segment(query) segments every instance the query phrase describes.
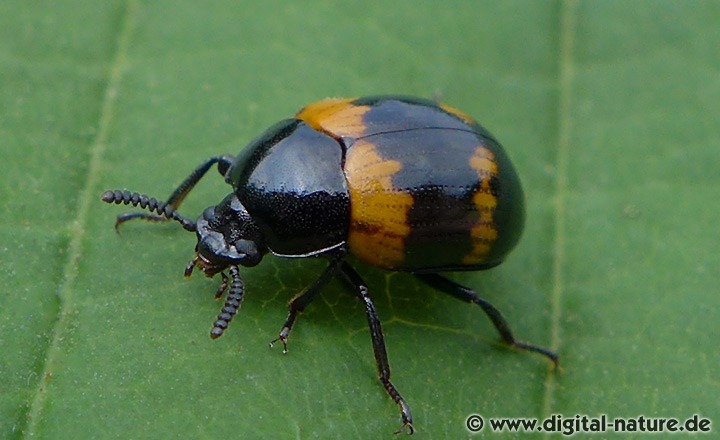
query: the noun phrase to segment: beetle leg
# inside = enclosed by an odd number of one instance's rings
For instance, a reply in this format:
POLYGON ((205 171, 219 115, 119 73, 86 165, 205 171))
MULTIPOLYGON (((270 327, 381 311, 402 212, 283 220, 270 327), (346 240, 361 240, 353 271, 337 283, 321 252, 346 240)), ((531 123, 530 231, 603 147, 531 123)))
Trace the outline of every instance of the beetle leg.
POLYGON ((224 293, 227 289, 229 280, 227 276, 224 272, 220 272, 221 277, 222 281, 215 293, 215 299, 217 299, 221 298, 224 293))
MULTIPOLYGON (((177 210, 187 195, 214 164, 218 162, 218 169, 227 171, 233 159, 233 156, 217 156, 209 159, 198 166, 173 192, 169 197, 166 204, 175 210, 177 210)), ((128 212, 117 216, 115 227, 117 228, 126 221, 138 218, 148 221, 157 222, 166 222, 167 218, 154 214, 142 212, 128 212)))
POLYGON ((272 347, 276 342, 281 341, 283 345, 283 353, 288 353, 287 340, 298 314, 302 312, 313 300, 321 290, 325 287, 332 277, 338 270, 346 253, 344 249, 334 255, 329 265, 311 285, 304 289, 291 300, 288 305, 288 316, 277 338, 271 341, 269 345, 272 347))
POLYGON ((505 343, 516 348, 541 354, 551 360, 556 368, 559 366, 559 359, 557 354, 550 350, 545 348, 517 341, 514 337, 506 320, 498 309, 486 300, 482 298, 473 290, 435 273, 430 273, 426 274, 414 274, 421 280, 430 286, 438 290, 461 300, 479 305, 492 322, 505 343))
POLYGON ((379 375, 379 379, 388 394, 399 406, 401 410, 402 426, 395 434, 400 433, 407 428, 409 434, 414 434, 413 420, 410 409, 408 405, 397 389, 390 380, 390 374, 391 374, 380 321, 374 305, 368 293, 368 289, 365 282, 355 270, 347 263, 343 261, 340 271, 344 276, 345 280, 350 284, 357 295, 364 303, 370 331, 375 359, 379 375))

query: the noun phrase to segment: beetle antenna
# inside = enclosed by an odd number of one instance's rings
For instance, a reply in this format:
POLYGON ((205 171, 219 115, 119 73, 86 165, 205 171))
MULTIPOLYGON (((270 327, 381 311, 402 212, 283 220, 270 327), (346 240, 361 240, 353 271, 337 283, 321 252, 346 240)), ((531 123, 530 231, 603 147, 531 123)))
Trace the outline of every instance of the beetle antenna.
MULTIPOLYGON (((240 307, 244 298, 244 285, 240 277, 238 266, 229 266, 229 270, 232 280, 226 300, 220 314, 218 314, 217 319, 214 323, 210 334, 212 339, 216 339, 221 336, 240 307)), ((227 287, 227 279, 223 278, 223 285, 227 287)), ((220 288, 217 293, 221 293, 220 288)))
POLYGON ((196 232, 196 226, 195 222, 183 216, 176 211, 171 206, 166 203, 142 194, 125 190, 106 191, 101 197, 102 201, 109 203, 131 205, 135 207, 139 206, 151 212, 155 211, 159 215, 168 219, 178 221, 186 231, 196 232))

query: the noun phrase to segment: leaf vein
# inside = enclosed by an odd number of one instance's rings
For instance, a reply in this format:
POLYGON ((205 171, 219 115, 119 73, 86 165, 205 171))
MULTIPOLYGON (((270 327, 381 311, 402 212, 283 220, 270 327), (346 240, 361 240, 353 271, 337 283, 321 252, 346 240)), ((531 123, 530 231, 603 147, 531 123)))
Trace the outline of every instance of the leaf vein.
POLYGON ((85 183, 80 193, 75 218, 68 227, 69 239, 67 257, 56 293, 59 297, 60 305, 58 316, 54 325, 44 364, 27 416, 27 425, 23 436, 27 438, 35 437, 40 425, 46 401, 48 388, 45 378, 51 377, 65 345, 75 311, 73 287, 78 274, 78 262, 82 256, 82 247, 90 205, 97 200, 95 196, 101 162, 114 112, 114 108, 122 75, 127 62, 126 58, 130 37, 133 33, 135 12, 137 8, 137 0, 129 0, 120 26, 114 55, 109 65, 107 85, 104 91, 102 98, 96 135, 90 147, 90 157, 85 183))
MULTIPOLYGON (((568 174, 572 111, 572 84, 574 72, 573 57, 577 10, 577 0, 565 0, 561 3, 560 14, 559 67, 559 103, 557 116, 558 120, 558 149, 556 159, 555 190, 554 205, 554 231, 555 239, 553 248, 552 289, 550 294, 551 312, 551 341, 550 348, 557 352, 562 342, 561 336, 562 298, 565 281, 564 267, 565 263, 565 235, 566 203, 568 192, 568 174)), ((555 376, 552 372, 553 367, 549 366, 545 382, 545 388, 543 406, 543 414, 548 415, 552 413, 554 395, 556 391, 556 383, 555 376)))

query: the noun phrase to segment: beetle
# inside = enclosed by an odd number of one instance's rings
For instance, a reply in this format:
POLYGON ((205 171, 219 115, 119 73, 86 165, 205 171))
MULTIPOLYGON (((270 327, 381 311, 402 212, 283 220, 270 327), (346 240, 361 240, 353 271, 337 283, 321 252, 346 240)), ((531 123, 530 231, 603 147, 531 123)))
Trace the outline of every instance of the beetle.
POLYGON ((384 270, 410 272, 427 285, 464 301, 479 305, 507 345, 546 356, 557 367, 558 355, 548 349, 516 340, 501 312, 474 291, 443 276, 441 272, 487 270, 500 264, 517 244, 524 226, 524 197, 519 178, 504 148, 488 131, 462 111, 434 101, 404 96, 378 96, 359 98, 322 100, 303 107, 294 117, 280 121, 251 142, 239 155, 214 156, 197 167, 164 202, 139 193, 122 190, 107 191, 101 196, 104 202, 140 207, 149 212, 130 212, 117 216, 116 227, 129 220, 178 221, 184 229, 196 233, 195 257, 186 265, 185 276, 190 276, 195 267, 211 278, 218 273, 222 279, 215 298, 228 294, 210 333, 213 339, 221 336, 240 307, 245 291, 238 267, 254 267, 267 254, 291 258, 324 257, 329 264, 316 280, 289 301, 287 319, 273 343, 280 341, 287 353, 287 341, 297 317, 335 275, 345 281, 364 305, 380 382, 401 411, 402 429, 414 433, 413 420, 409 406, 390 379, 390 370, 380 320, 366 283, 345 258, 351 254, 366 263, 384 270), (233 190, 217 205, 209 206, 195 222, 178 213, 181 202, 214 164, 233 190))

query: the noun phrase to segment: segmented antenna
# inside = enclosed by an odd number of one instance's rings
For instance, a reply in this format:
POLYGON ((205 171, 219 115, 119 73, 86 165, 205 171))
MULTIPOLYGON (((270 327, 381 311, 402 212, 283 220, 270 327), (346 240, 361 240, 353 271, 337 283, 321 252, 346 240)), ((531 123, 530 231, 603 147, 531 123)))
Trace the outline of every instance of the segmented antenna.
MULTIPOLYGON (((210 334, 212 339, 215 339, 221 336, 240 307, 244 298, 244 284, 240 278, 239 271, 237 266, 230 266, 229 271, 232 278, 232 282, 230 286, 229 292, 224 305, 214 324, 210 334)), ((223 282, 226 283, 225 279, 223 282)))
POLYGON ((104 192, 101 198, 103 202, 110 203, 130 205, 137 207, 138 206, 151 212, 155 211, 158 214, 168 219, 177 221, 182 225, 185 230, 193 232, 197 230, 195 222, 181 215, 166 203, 142 194, 125 190, 113 190, 104 192))

